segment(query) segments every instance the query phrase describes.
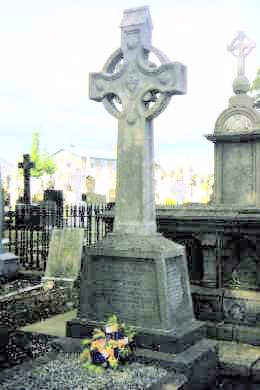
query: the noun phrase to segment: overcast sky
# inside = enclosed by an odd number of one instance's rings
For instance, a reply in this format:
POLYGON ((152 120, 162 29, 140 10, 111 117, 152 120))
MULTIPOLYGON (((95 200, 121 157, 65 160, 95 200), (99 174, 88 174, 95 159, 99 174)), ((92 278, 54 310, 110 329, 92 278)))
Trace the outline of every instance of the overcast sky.
POLYGON ((124 9, 149 4, 154 27, 153 34, 153 45, 164 52, 170 60, 184 63, 188 69, 188 90, 186 96, 174 96, 165 112, 154 121, 156 161, 173 169, 176 164, 189 156, 194 167, 213 170, 213 145, 202 136, 213 132, 215 122, 221 111, 227 108, 228 100, 232 93, 232 83, 237 71, 237 63, 235 57, 227 51, 227 47, 240 30, 244 30, 249 37, 256 42, 257 46, 246 60, 246 73, 251 83, 260 64, 260 0, 139 0, 0 0, 0 132, 1 136, 0 156, 14 163, 23 153, 29 152, 32 133, 36 128, 41 130, 41 145, 50 154, 72 144, 98 156, 112 157, 117 144, 117 121, 107 113, 102 104, 88 99, 88 73, 100 70, 111 53, 120 46, 120 24, 124 9))

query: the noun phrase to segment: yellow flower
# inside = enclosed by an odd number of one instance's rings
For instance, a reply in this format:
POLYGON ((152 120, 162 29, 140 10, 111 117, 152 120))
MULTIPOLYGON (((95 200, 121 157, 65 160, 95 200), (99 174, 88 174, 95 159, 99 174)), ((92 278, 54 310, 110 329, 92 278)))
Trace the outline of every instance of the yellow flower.
POLYGON ((98 339, 95 341, 96 346, 97 344, 97 349, 101 349, 105 347, 106 343, 106 340, 102 338, 98 339))
POLYGON ((99 343, 98 345, 97 340, 96 340, 92 342, 91 345, 90 349, 92 350, 97 349, 98 349, 99 343))
POLYGON ((114 358, 114 349, 112 348, 106 347, 105 349, 108 354, 109 354, 109 358, 114 358))
POLYGON ((123 347, 128 344, 128 338, 126 337, 122 338, 124 339, 119 339, 118 342, 118 346, 119 348, 123 347))

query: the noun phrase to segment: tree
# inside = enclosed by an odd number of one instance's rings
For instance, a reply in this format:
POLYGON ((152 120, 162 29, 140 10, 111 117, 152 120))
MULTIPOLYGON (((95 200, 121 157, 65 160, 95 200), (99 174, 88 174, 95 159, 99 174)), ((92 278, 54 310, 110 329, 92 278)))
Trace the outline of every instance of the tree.
POLYGON ((251 89, 251 91, 255 91, 260 90, 260 67, 257 72, 256 78, 255 79, 252 84, 251 89))
POLYGON ((55 172, 56 168, 55 164, 52 160, 47 154, 46 152, 41 153, 40 148, 40 134, 39 130, 35 130, 33 133, 32 137, 31 156, 31 161, 35 162, 35 166, 31 171, 31 175, 35 177, 39 177, 43 175, 45 173, 49 175, 51 175, 55 172))

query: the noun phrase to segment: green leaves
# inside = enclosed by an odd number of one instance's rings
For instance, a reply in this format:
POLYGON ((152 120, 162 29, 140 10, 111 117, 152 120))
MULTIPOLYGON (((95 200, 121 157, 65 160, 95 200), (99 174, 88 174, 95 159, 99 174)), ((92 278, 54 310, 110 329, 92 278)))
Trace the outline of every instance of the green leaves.
POLYGON ((118 319, 116 315, 113 315, 109 317, 107 323, 109 325, 113 325, 118 324, 118 319))
POLYGON ((90 339, 83 339, 81 342, 81 343, 83 346, 88 345, 90 345, 92 340, 90 339))
POLYGON ((260 90, 260 67, 257 72, 257 74, 255 80, 254 80, 250 89, 252 91, 260 90))

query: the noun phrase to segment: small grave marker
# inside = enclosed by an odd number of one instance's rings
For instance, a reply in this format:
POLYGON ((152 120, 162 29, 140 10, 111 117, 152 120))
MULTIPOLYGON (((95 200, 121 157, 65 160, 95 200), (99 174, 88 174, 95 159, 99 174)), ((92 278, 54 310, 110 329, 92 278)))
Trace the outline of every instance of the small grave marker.
POLYGON ((57 229, 55 228, 52 233, 49 247, 49 251, 46 270, 45 275, 43 281, 53 280, 58 281, 71 282, 73 283, 77 278, 80 270, 82 253, 83 248, 84 234, 84 229, 80 228, 75 228, 57 229))

